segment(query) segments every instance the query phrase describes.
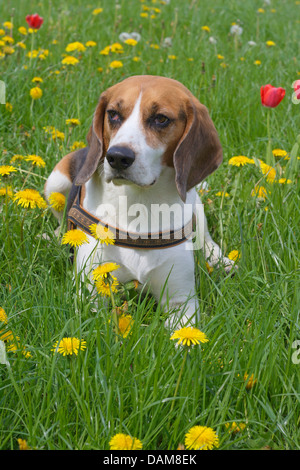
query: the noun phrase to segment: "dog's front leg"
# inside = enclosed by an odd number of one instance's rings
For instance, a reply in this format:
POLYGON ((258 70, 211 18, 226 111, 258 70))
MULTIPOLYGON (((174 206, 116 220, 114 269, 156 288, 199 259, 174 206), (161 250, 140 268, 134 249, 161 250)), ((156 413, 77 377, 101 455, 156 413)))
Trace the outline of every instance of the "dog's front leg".
POLYGON ((207 221, 204 210, 204 207, 199 196, 197 196, 196 213, 197 226, 196 227, 196 244, 194 249, 202 249, 206 260, 210 266, 214 266, 223 265, 226 272, 230 272, 234 265, 233 261, 223 255, 222 251, 218 244, 213 240, 209 232, 208 227, 207 221))
POLYGON ((192 326, 196 324, 198 320, 197 315, 198 307, 195 290, 194 259, 193 252, 185 249, 185 244, 170 249, 169 255, 165 261, 152 271, 150 282, 151 284, 151 291, 158 301, 160 300, 165 312, 169 312, 165 323, 166 327, 173 330, 188 325, 192 326))

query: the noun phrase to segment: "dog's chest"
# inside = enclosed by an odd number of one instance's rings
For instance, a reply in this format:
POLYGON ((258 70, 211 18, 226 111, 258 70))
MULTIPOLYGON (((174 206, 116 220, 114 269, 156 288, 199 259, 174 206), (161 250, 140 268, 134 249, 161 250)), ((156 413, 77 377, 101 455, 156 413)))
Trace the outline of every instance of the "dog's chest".
POLYGON ((154 272, 159 272, 159 268, 170 260, 176 260, 176 251, 179 251, 179 247, 169 248, 168 249, 150 250, 126 248, 112 245, 99 245, 93 237, 89 236, 89 243, 79 247, 77 258, 78 271, 82 271, 83 268, 85 272, 90 278, 91 271, 101 264, 107 262, 114 262, 120 266, 114 274, 118 277, 119 282, 124 283, 134 280, 140 281, 138 283, 144 284, 152 277, 154 272))

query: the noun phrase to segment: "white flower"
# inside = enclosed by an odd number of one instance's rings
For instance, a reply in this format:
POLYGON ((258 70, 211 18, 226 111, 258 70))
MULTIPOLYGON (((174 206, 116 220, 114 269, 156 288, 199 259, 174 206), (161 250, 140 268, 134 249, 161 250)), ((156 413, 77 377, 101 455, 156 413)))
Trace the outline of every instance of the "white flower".
POLYGON ((248 45, 251 46, 256 46, 256 42, 251 40, 252 41, 248 41, 248 45))
POLYGON ((233 34, 241 35, 243 31, 242 27, 238 26, 240 25, 235 24, 233 25, 232 25, 230 29, 230 33, 233 34))
POLYGON ((129 39, 133 39, 139 42, 141 38, 141 35, 139 33, 135 32, 130 33, 124 32, 123 32, 119 35, 119 39, 123 42, 124 42, 129 39))
POLYGON ((172 38, 170 37, 166 37, 163 42, 163 47, 171 47, 172 45, 172 38))
POLYGON ((217 41, 214 37, 210 36, 212 37, 209 37, 209 42, 212 44, 216 44, 217 42, 217 41))

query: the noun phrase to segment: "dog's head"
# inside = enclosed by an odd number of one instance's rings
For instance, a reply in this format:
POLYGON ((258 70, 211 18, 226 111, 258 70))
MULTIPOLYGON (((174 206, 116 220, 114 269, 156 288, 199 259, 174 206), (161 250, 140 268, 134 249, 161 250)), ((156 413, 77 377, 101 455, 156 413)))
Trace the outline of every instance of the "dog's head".
POLYGON ((186 198, 186 192, 199 183, 219 166, 222 160, 222 150, 216 130, 205 106, 200 103, 187 88, 175 80, 162 77, 145 75, 130 77, 106 90, 100 97, 88 136, 89 150, 86 160, 76 179, 76 185, 84 184, 91 177, 102 161, 105 181, 117 184, 133 184, 146 187, 156 183, 164 166, 175 167, 175 181, 178 192, 184 202, 186 198))

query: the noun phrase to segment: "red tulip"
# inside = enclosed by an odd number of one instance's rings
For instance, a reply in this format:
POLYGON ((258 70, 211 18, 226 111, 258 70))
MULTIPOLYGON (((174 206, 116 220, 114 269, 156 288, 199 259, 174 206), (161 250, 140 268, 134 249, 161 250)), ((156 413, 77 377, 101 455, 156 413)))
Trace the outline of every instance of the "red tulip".
POLYGON ((269 84, 266 85, 261 87, 261 101, 263 106, 270 107, 272 108, 277 107, 284 97, 285 95, 285 89, 281 88, 282 87, 276 88, 269 84))
POLYGON ((44 20, 44 19, 37 14, 32 14, 34 15, 28 15, 26 16, 26 20, 30 28, 35 29, 39 29, 41 26, 44 20))
POLYGON ((296 93, 296 96, 297 100, 300 100, 300 80, 296 80, 293 84, 295 93, 296 93))

